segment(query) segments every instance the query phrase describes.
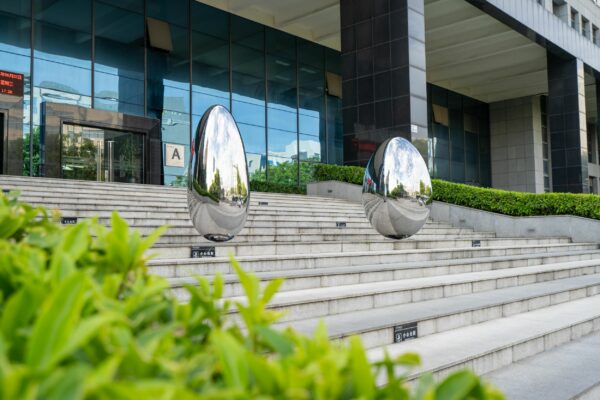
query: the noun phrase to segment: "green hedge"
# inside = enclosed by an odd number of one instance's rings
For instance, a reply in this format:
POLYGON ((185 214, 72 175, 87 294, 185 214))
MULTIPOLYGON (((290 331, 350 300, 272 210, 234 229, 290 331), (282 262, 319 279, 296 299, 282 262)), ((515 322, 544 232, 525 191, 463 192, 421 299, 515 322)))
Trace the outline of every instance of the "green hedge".
POLYGON ((189 400, 312 399, 501 400, 503 395, 468 371, 455 372, 438 384, 428 374, 412 387, 406 385, 404 373, 420 363, 417 355, 409 353, 393 359, 386 357, 378 363, 369 362, 360 338, 353 337, 341 342, 330 342, 323 323, 310 338, 290 328, 276 329, 273 325, 283 314, 266 308, 283 281, 277 278, 262 288, 258 278, 243 271, 232 258, 232 262, 246 295, 245 299, 233 302, 223 298, 224 281, 218 274, 212 282, 201 277, 183 289, 190 301, 181 302, 172 295, 166 278, 148 274, 146 263, 148 250, 164 228, 144 238, 136 231, 131 232, 124 221, 114 212, 110 230, 91 219, 66 228, 54 223, 44 209, 30 207, 0 193, 0 399, 55 400, 133 400, 138 399, 189 400), (239 324, 229 320, 233 306, 239 314, 239 324), (387 377, 386 385, 376 384, 379 376, 387 377))
POLYGON ((364 171, 364 167, 348 166, 343 166, 327 164, 316 164, 314 167, 313 180, 317 182, 333 180, 343 182, 362 185, 363 181, 364 171))
POLYGON ((270 182, 251 180, 250 183, 250 187, 251 191, 260 192, 280 193, 293 194, 306 194, 306 187, 270 182))
MULTIPOLYGON (((600 219, 600 196, 596 195, 561 193, 534 194, 483 188, 434 179, 432 183, 434 200, 477 209, 514 216, 568 215, 597 219, 600 219)), ((349 183, 362 185, 364 168, 360 167, 331 165, 317 164, 315 168, 314 181, 321 181, 335 180, 349 183)))
POLYGON ((434 200, 467 207, 514 216, 570 215, 596 219, 600 219, 600 196, 588 194, 554 193, 537 194, 506 191, 502 190, 483 188, 437 180, 433 180, 433 196, 434 200))

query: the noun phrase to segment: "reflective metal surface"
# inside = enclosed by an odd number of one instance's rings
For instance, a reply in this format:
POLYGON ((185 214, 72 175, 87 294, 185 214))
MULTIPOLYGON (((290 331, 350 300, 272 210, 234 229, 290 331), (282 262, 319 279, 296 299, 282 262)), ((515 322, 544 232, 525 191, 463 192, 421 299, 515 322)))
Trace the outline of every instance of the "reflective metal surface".
POLYGON ((418 151, 410 142, 405 139, 397 137, 388 140, 381 144, 371 158, 365 171, 362 200, 366 214, 372 226, 381 234, 389 238, 400 239, 410 237, 419 231, 426 222, 430 212, 430 206, 432 199, 432 187, 427 165, 418 151))
POLYGON ((192 223, 199 233, 209 240, 219 242, 227 241, 233 238, 244 226, 247 217, 250 200, 249 182, 245 151, 239 130, 232 116, 227 109, 222 106, 213 106, 206 111, 198 126, 192 148, 192 155, 188 175, 188 206, 192 223))

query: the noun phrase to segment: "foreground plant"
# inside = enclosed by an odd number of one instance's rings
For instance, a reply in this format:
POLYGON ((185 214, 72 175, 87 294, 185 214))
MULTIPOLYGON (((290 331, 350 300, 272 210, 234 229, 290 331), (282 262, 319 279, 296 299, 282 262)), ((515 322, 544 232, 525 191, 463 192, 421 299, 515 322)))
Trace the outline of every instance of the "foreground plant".
POLYGON ((276 279, 261 291, 258 278, 245 272, 232 260, 247 297, 247 301, 235 305, 244 325, 240 327, 226 320, 231 303, 223 298, 223 279, 217 275, 212 283, 199 276, 197 285, 186 287, 191 299, 184 305, 171 296, 166 279, 147 274, 145 254, 164 229, 143 239, 137 231, 130 232, 126 223, 115 213, 112 217, 112 229, 108 230, 95 220, 84 221, 74 226, 63 227, 53 222, 44 209, 31 207, 3 194, 0 198, 0 399, 135 399, 431 399, 502 399, 501 394, 468 371, 455 373, 438 385, 428 375, 411 389, 406 385, 405 374, 420 361, 412 354, 370 365, 359 337, 344 342, 330 342, 323 326, 310 338, 289 329, 282 331, 272 328, 279 314, 265 308, 282 283, 276 279), (376 386, 377 376, 386 377, 386 385, 376 386))

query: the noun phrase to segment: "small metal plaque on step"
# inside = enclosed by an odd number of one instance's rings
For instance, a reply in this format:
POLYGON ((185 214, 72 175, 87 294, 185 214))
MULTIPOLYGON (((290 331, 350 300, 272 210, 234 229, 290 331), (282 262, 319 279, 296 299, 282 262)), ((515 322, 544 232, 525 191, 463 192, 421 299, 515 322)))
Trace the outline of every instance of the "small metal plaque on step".
POLYGON ((78 217, 61 217, 61 224, 66 225, 73 225, 77 224, 78 220, 78 217))
POLYGON ((216 257, 216 251, 214 246, 207 247, 205 246, 196 246, 191 248, 191 258, 205 258, 216 257))
POLYGON ((394 327, 394 343, 398 343, 409 340, 416 339, 418 336, 418 332, 417 323, 410 323, 412 324, 407 324, 394 327))
POLYGON ((269 203, 267 202, 260 202, 259 200, 258 205, 261 206, 268 206, 269 203))
POLYGON ((4 194, 8 194, 10 191, 10 189, 2 189, 2 191, 4 194))
POLYGON ((336 222, 336 227, 339 228, 345 228, 347 227, 347 223, 345 222, 336 222))
POLYGON ((481 240, 472 240, 472 247, 476 248, 480 248, 481 246, 481 240))

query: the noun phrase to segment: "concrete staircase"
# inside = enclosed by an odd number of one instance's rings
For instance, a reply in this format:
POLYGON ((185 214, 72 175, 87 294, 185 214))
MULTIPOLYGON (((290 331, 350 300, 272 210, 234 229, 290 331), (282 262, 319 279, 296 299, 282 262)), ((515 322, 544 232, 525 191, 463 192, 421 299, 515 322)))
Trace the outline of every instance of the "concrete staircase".
MULTIPOLYGON (((470 367, 480 374, 502 371, 502 379, 521 371, 509 369, 552 349, 567 349, 571 342, 600 331, 600 246, 596 243, 572 243, 569 238, 499 238, 492 232, 479 232, 430 221, 417 236, 403 241, 385 240, 371 228, 360 205, 338 200, 305 196, 253 193, 250 214, 246 227, 232 242, 221 244, 210 243, 199 236, 189 222, 184 189, 176 188, 0 176, 0 188, 21 190, 21 200, 62 210, 63 216, 84 218, 98 216, 106 224, 114 208, 135 228, 145 233, 164 223, 172 226, 152 250, 158 257, 150 262, 150 271, 169 279, 177 296, 185 301, 184 284, 194 283, 193 274, 210 276, 217 272, 224 274, 226 296, 243 301, 242 290, 228 262, 228 255, 233 254, 247 270, 252 271, 264 282, 278 276, 287 279, 270 307, 288 312, 279 325, 292 325, 303 332, 312 333, 319 320, 325 319, 332 338, 342 338, 355 334, 362 336, 372 360, 381 359, 385 347, 393 355, 411 351, 420 353, 425 363, 410 375, 411 379, 426 371, 441 377, 458 368, 470 367), (215 258, 190 258, 191 246, 215 246, 215 258), (417 339, 394 344, 395 334, 412 336, 416 328, 417 339)), ((548 373, 548 385, 557 377, 548 373)), ((599 370, 594 381, 600 382, 599 370)))

